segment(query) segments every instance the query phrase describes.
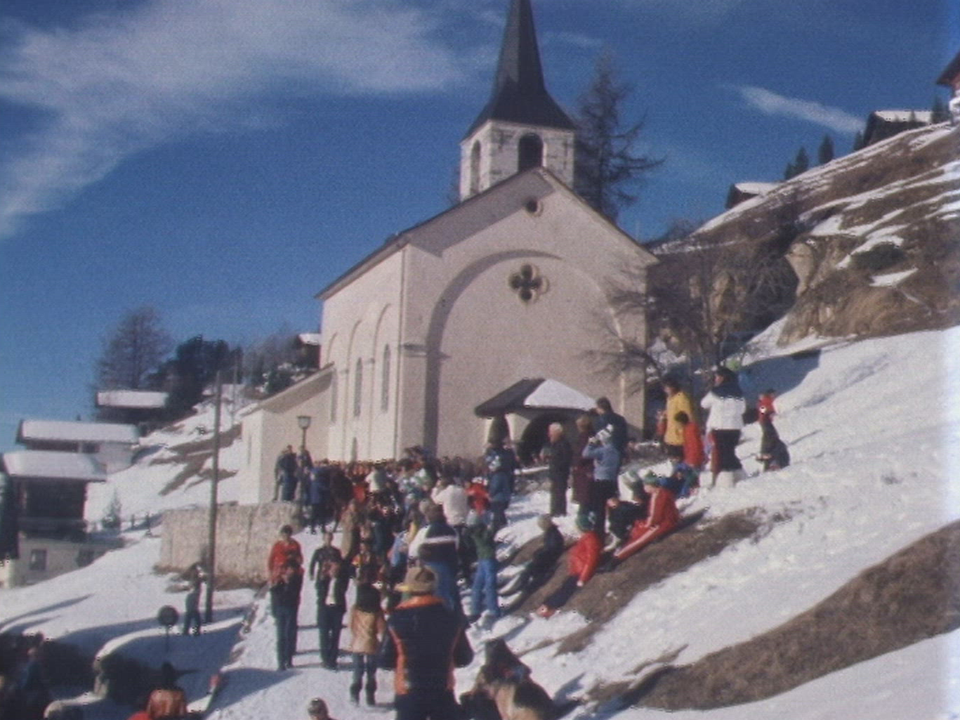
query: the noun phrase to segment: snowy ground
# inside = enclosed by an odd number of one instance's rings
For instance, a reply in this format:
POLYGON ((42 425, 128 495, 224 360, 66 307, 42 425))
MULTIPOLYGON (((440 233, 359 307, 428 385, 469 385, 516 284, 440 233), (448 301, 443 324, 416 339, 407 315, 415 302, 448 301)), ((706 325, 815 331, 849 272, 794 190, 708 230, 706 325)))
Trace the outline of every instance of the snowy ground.
MULTIPOLYGON (((760 507, 770 514, 789 509, 793 520, 775 526, 757 542, 742 542, 634 597, 581 654, 557 654, 557 643, 586 621, 566 610, 549 619, 509 616, 486 630, 470 629, 470 639, 479 651, 486 639, 502 635, 533 669, 534 678, 559 698, 581 697, 594 685, 625 679, 636 666, 675 654, 674 663, 687 663, 771 629, 822 600, 867 567, 960 516, 958 432, 960 428, 960 328, 826 347, 817 355, 768 357, 743 378, 749 390, 779 389, 777 429, 789 445, 794 465, 783 471, 749 478, 732 490, 715 490, 686 503, 685 511, 705 509, 710 518, 743 508, 760 507)), ((199 639, 170 637, 169 658, 179 667, 198 669, 183 680, 192 699, 200 696, 208 676, 229 659, 231 643, 238 641, 213 718, 304 717, 308 699, 323 696, 339 720, 389 714, 392 675, 380 671, 379 708, 352 707, 348 701, 349 658, 342 655, 339 673, 320 668, 312 586, 306 584, 301 608, 299 650, 293 671, 275 671, 274 628, 264 600, 247 591, 217 594, 217 624, 199 639), (253 603, 249 632, 240 633, 240 620, 253 603)), ((0 591, 0 630, 37 631, 76 642, 92 653, 113 646, 159 663, 168 653, 154 619, 161 604, 182 607, 183 594, 168 592, 168 579, 151 573, 160 541, 129 533, 129 546, 97 561, 92 566, 33 587, 0 591)), ((960 630, 862 663, 765 701, 707 712, 670 712, 671 720, 749 720, 788 719, 941 720, 960 717, 960 630)), ((156 493, 172 472, 170 466, 142 464, 114 477, 98 494, 104 504, 116 489, 125 507, 153 508, 205 502, 204 486, 168 494, 158 502, 156 493)), ((503 540, 518 543, 536 534, 534 517, 547 506, 544 493, 520 499, 510 511, 516 520, 504 533, 503 540)), ((615 717, 619 720, 667 718, 664 712, 633 708, 608 715, 587 704, 567 716, 576 719, 615 717)), ((739 452, 749 470, 760 440, 755 426, 747 430, 739 452)), ((98 703, 87 709, 92 718, 126 718, 131 710, 98 703)), ((469 689, 481 657, 457 674, 458 692, 469 689)), ((301 535, 307 554, 316 546, 316 536, 301 535)), ((222 495, 232 493, 228 479, 222 495)), ((227 451, 239 454, 239 442, 227 451)))

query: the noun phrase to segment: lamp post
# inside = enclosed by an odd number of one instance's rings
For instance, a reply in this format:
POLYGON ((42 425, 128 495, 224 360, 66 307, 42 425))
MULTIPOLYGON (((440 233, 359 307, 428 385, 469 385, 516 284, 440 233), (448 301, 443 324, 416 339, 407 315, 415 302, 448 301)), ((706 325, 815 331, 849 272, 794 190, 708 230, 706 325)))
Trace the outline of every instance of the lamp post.
POLYGON ((301 448, 306 448, 306 433, 311 424, 312 417, 307 415, 301 415, 297 417, 298 425, 302 432, 301 444, 301 448))

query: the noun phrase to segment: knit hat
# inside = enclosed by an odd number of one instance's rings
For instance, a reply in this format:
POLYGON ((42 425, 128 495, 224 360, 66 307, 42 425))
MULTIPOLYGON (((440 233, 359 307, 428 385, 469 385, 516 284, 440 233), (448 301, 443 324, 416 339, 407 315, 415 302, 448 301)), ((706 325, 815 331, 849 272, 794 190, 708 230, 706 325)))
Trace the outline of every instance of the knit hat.
POLYGON ((309 702, 307 710, 309 715, 327 717, 329 712, 325 701, 320 698, 314 698, 309 702))
POLYGON ((593 530, 596 526, 596 515, 593 511, 585 513, 578 513, 576 520, 576 527, 582 532, 588 532, 593 530))
POLYGON ((418 595, 430 594, 434 592, 436 585, 436 575, 427 567, 420 566, 410 568, 407 572, 403 582, 397 588, 402 592, 418 595))

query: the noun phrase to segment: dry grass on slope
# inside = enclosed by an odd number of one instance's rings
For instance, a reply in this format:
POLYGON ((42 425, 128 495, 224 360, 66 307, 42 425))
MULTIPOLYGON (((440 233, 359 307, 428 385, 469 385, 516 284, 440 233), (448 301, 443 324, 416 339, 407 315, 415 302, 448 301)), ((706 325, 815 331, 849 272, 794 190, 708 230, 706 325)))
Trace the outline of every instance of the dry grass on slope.
POLYGON ((760 700, 774 696, 827 674, 960 627, 960 522, 955 522, 919 540, 876 566, 867 569, 818 605, 781 626, 748 641, 711 654, 688 666, 661 668, 632 688, 610 686, 597 694, 598 699, 618 697, 625 703, 673 710, 690 708, 708 709, 760 700))

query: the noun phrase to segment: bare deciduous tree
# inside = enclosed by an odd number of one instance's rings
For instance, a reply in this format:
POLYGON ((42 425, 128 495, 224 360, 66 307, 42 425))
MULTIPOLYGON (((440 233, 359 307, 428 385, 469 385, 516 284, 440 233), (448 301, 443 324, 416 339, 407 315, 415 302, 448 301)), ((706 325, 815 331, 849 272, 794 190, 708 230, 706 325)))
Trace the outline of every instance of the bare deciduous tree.
POLYGON ((103 340, 103 349, 96 366, 97 389, 152 389, 151 380, 163 359, 173 348, 173 341, 163 327, 158 311, 151 306, 143 306, 129 312, 123 317, 109 337, 103 340))

